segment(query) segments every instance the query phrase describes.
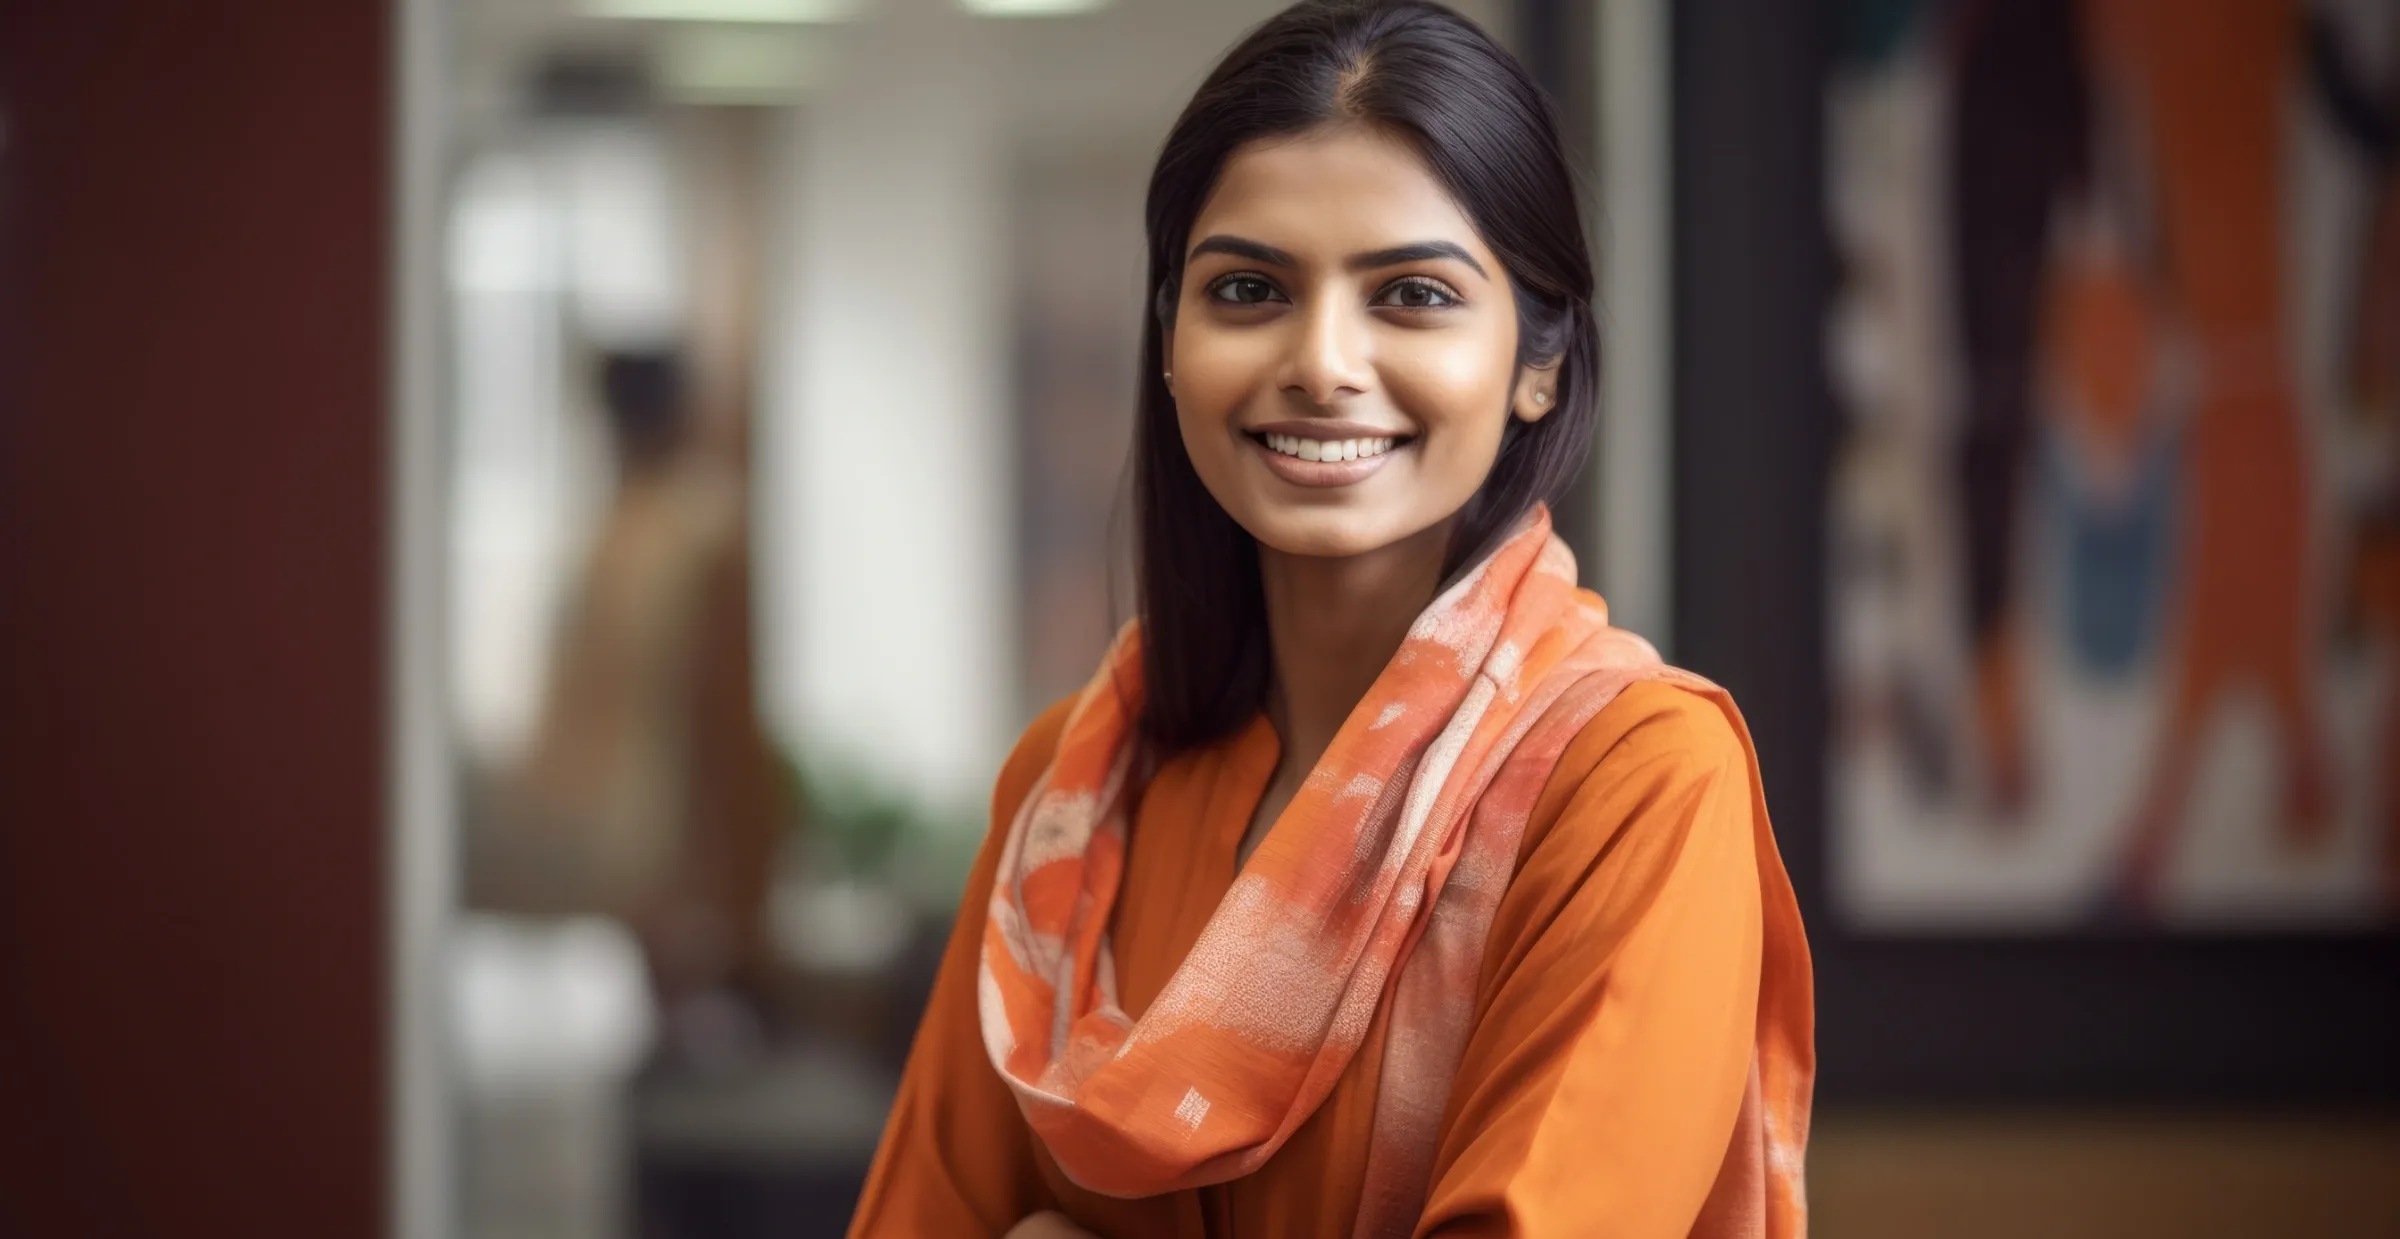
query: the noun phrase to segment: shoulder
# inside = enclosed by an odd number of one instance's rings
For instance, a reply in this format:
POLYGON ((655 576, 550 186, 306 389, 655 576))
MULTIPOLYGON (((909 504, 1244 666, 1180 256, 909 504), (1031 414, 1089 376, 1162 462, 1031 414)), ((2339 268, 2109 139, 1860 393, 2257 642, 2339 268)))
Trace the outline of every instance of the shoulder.
POLYGON ((1751 744, 1729 696, 1704 680, 1679 674, 1633 682, 1585 724, 1551 771, 1529 819, 1519 856, 1521 870, 1542 858, 1580 870, 1610 853, 1668 859, 1695 830, 1748 830, 1756 793, 1751 744))
POLYGON ((1673 678, 1644 679, 1630 684, 1587 722, 1563 752, 1545 788, 1545 793, 1578 791, 1593 780, 1643 770, 1659 773, 1701 774, 1749 764, 1750 746, 1728 694, 1698 678, 1678 675, 1673 678))
MULTIPOLYGON (((1611 959, 1640 924, 1653 923, 1662 908, 1721 910, 1755 905, 1761 896, 1756 833, 1764 818, 1746 735, 1729 698, 1704 680, 1673 672, 1634 682, 1584 724, 1560 756, 1524 826, 1513 876, 1494 915, 1486 957, 1485 985, 1499 985, 1535 958, 1570 958, 1589 963, 1611 959)), ((1669 918, 1688 927, 1692 917, 1669 918)), ((1699 918, 1714 923, 1717 910, 1699 918)))

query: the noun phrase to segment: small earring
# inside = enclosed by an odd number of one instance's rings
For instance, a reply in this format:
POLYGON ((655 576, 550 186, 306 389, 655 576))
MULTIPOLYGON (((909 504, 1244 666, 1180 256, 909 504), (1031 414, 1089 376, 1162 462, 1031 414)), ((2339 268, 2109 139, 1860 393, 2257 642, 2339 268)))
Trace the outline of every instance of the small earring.
POLYGON ((1535 394, 1536 403, 1545 405, 1549 402, 1550 396, 1548 392, 1544 391, 1537 391, 1535 394))

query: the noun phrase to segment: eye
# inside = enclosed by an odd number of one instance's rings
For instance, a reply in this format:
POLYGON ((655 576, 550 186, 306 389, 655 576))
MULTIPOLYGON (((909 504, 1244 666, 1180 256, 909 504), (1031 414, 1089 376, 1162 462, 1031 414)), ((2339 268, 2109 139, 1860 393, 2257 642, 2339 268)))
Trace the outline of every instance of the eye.
POLYGON ((1392 308, 1413 309, 1431 309, 1448 308, 1461 304, 1462 298, 1450 287, 1429 277, 1417 276, 1398 280, 1387 286, 1378 294, 1375 304, 1392 308))
POLYGON ((1280 294, 1273 284, 1260 276, 1244 273, 1235 273, 1218 278, 1207 287, 1209 298, 1222 303, 1237 305, 1255 305, 1278 299, 1280 294))

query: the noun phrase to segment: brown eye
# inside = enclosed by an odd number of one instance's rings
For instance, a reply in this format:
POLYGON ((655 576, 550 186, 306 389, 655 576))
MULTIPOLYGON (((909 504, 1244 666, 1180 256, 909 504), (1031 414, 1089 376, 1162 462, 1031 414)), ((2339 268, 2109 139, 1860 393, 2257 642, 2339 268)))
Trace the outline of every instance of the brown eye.
POLYGON ((1437 281, 1422 277, 1399 280, 1386 287, 1378 297, 1377 304, 1389 307, 1415 310, 1447 308, 1460 304, 1460 299, 1455 292, 1437 281))
POLYGON ((1239 305, 1252 305, 1261 304, 1277 298, 1278 294, 1274 286, 1264 279, 1253 275, 1236 274, 1220 278, 1209 286, 1208 293, 1211 298, 1223 303, 1239 305))

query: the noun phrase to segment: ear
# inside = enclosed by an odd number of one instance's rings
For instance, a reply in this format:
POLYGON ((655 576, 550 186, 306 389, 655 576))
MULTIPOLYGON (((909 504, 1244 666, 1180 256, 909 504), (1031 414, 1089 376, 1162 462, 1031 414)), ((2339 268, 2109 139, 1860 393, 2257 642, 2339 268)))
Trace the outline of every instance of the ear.
POLYGON ((1160 340, 1161 344, 1161 362, 1165 386, 1172 395, 1174 388, 1173 376, 1175 356, 1174 348, 1175 330, 1172 326, 1167 326, 1162 329, 1160 340))
POLYGON ((1526 366, 1521 369, 1514 387, 1511 403, 1511 412, 1519 420, 1529 424, 1537 422, 1557 407, 1560 371, 1557 361, 1553 360, 1546 363, 1526 366))

